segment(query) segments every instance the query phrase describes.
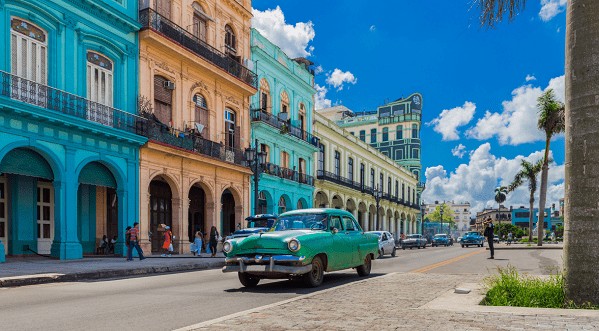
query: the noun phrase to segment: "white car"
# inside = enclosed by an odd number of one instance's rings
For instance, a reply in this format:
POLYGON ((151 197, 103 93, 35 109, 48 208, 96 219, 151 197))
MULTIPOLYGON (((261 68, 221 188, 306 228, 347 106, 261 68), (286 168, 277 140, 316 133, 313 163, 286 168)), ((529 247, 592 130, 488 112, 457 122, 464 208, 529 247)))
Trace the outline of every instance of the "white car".
POLYGON ((382 258, 385 254, 389 254, 394 257, 396 256, 396 251, 395 240, 392 234, 386 231, 371 231, 367 233, 371 233, 376 234, 379 238, 379 254, 378 258, 382 258))

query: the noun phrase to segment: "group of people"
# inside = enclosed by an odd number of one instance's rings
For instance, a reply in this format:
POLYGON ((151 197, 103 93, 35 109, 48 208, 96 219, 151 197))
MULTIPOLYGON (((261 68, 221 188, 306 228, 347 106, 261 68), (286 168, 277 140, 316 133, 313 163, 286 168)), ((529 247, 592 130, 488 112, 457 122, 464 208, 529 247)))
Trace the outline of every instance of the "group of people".
POLYGON ((115 236, 110 240, 109 241, 107 235, 104 235, 99 245, 96 250, 96 254, 114 254, 114 248, 117 241, 117 236, 115 236))
POLYGON ((218 241, 222 240, 220 235, 215 226, 212 226, 210 230, 209 238, 207 234, 204 234, 200 231, 196 231, 193 243, 190 244, 190 249, 191 253, 195 256, 201 256, 202 252, 207 252, 205 253, 210 254, 211 257, 215 257, 217 248, 218 241))

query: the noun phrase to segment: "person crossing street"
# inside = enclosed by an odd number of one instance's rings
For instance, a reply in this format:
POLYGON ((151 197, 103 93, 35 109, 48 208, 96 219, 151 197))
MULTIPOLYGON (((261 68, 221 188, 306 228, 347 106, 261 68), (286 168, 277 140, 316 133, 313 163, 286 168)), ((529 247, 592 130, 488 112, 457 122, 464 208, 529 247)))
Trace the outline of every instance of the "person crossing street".
POLYGON ((484 231, 484 236, 488 238, 487 239, 489 245, 490 255, 489 259, 494 259, 494 225, 491 218, 488 218, 486 222, 486 227, 484 231))

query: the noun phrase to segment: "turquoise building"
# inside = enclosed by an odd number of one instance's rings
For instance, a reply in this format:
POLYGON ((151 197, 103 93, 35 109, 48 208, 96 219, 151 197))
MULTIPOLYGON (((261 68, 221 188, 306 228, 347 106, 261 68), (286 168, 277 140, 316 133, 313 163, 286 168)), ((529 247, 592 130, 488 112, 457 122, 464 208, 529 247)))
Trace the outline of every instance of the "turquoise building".
POLYGON ((252 213, 279 213, 302 208, 311 208, 313 204, 314 181, 313 174, 313 158, 318 149, 318 139, 312 135, 312 119, 314 108, 314 74, 309 67, 313 63, 303 58, 291 59, 278 47, 269 41, 256 30, 251 29, 251 54, 259 84, 259 92, 251 98, 251 132, 253 145, 258 141, 258 150, 267 154, 266 162, 263 166, 264 171, 259 178, 258 207, 254 207, 254 183, 252 179, 252 213))
POLYGON ((95 252, 103 235, 117 238, 114 253, 123 253, 125 227, 138 219, 138 180, 139 148, 147 140, 136 134, 141 124, 136 116, 138 85, 138 49, 137 32, 140 26, 137 22, 138 1, 134 0, 57 0, 35 1, 5 0, 0 2, 0 44, 5 45, 0 52, 0 237, 8 255, 46 254, 58 259, 76 259, 95 252))
MULTIPOLYGON (((522 207, 516 208, 511 209, 511 216, 512 224, 519 227, 524 228, 529 228, 529 219, 530 213, 529 208, 522 207)), ((551 208, 546 208, 545 210, 543 224, 545 229, 554 229, 555 227, 551 220, 551 208)), ((534 207, 533 212, 533 226, 536 227, 537 225, 539 214, 539 209, 534 207)))

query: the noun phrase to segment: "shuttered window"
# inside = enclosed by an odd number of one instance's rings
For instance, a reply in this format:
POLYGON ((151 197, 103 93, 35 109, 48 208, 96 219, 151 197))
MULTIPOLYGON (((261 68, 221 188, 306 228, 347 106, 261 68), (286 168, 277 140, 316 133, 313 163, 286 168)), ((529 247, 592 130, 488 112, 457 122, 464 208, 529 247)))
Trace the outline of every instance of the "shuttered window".
POLYGON ((193 32, 194 36, 198 37, 202 42, 207 42, 207 21, 205 12, 201 6, 197 3, 192 3, 192 7, 194 11, 193 18, 193 32))
POLYGON ((202 132, 198 132, 204 137, 209 137, 209 113, 207 104, 206 100, 204 96, 200 94, 195 94, 193 98, 195 118, 195 122, 204 126, 202 132))
POLYGON ((226 25, 225 28, 225 43, 227 51, 228 51, 234 54, 236 53, 236 37, 234 32, 232 28, 228 25, 226 25))
POLYGON ((170 125, 172 120, 172 90, 165 87, 165 83, 169 80, 161 76, 154 76, 154 114, 159 121, 165 124, 170 125))
POLYGON ((226 146, 230 149, 238 148, 239 144, 240 144, 239 133, 240 130, 236 122, 236 113, 230 109, 225 109, 225 140, 226 146))

